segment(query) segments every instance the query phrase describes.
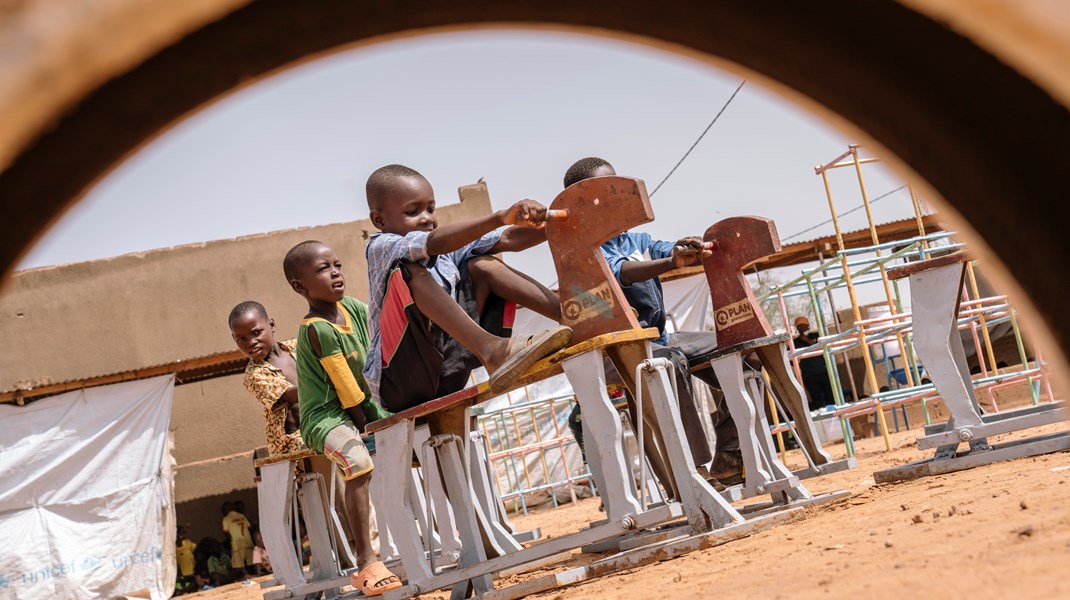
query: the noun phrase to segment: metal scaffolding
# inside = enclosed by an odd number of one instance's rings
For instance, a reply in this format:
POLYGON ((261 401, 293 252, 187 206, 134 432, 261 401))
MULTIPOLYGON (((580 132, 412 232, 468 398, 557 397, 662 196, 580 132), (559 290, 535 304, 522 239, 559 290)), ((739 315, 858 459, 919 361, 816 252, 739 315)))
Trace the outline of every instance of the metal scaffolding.
MULTIPOLYGON (((762 302, 774 299, 780 304, 784 328, 791 331, 784 298, 807 296, 814 313, 819 337, 814 345, 796 350, 792 342, 790 356, 801 380, 800 359, 823 356, 835 399, 835 409, 825 415, 839 418, 849 455, 854 453, 849 418, 874 413, 887 450, 891 448, 885 411, 920 401, 927 425, 931 422, 927 401, 938 397, 932 385, 923 382, 923 365, 919 364, 913 347, 911 313, 903 310, 903 298, 898 282, 888 279, 887 268, 910 261, 923 260, 964 248, 964 244, 954 240, 954 232, 925 233, 921 202, 916 192, 908 186, 912 209, 919 229, 917 237, 882 243, 877 235, 862 166, 880 161, 874 157, 861 158, 857 144, 835 159, 814 169, 822 179, 838 244, 835 255, 759 298, 762 302), (848 249, 844 245, 828 172, 840 168, 851 168, 855 171, 872 241, 870 246, 848 249), (888 315, 863 320, 856 286, 878 283, 882 285, 888 315), (853 376, 847 353, 855 348, 861 350, 870 392, 866 398, 853 376), (848 328, 841 323, 831 291, 846 288, 854 323, 848 328), (854 401, 847 404, 837 368, 837 357, 842 358, 854 401), (894 343, 905 365, 899 369, 890 368, 886 344, 894 343), (888 391, 881 390, 874 363, 884 361, 888 391), (825 302, 831 307, 831 318, 826 317, 825 302)), ((1043 393, 1051 401, 1052 397, 1046 369, 1039 353, 1030 364, 1014 310, 1003 295, 980 297, 973 260, 967 263, 958 329, 971 333, 981 374, 973 381, 977 391, 984 391, 992 410, 998 412, 994 390, 1025 382, 1034 405, 1040 402, 1043 393), (1010 323, 1021 363, 1018 370, 999 374, 989 329, 1003 323, 1010 323)))

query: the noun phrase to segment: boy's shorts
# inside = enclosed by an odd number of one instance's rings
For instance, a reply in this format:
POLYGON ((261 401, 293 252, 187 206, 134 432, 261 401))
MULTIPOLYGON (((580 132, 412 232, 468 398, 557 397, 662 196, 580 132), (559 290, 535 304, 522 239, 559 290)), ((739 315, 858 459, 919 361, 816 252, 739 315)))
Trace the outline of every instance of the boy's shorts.
MULTIPOLYGON (((405 262, 390 272, 380 318, 381 343, 385 361, 379 387, 381 405, 390 412, 398 412, 463 389, 467 384, 472 370, 482 365, 478 358, 419 311, 412 298, 408 283, 412 279, 405 262)), ((460 268, 461 277, 456 294, 460 306, 487 332, 502 337, 510 337, 517 305, 492 294, 488 297, 482 314, 478 314, 467 261, 460 268)))
POLYGON ((252 560, 253 552, 252 548, 233 548, 232 551, 231 561, 232 569, 244 568, 252 565, 252 560))
POLYGON ((349 420, 329 431, 324 439, 324 455, 337 465, 340 470, 344 480, 348 481, 372 471, 374 467, 371 457, 356 426, 349 420))

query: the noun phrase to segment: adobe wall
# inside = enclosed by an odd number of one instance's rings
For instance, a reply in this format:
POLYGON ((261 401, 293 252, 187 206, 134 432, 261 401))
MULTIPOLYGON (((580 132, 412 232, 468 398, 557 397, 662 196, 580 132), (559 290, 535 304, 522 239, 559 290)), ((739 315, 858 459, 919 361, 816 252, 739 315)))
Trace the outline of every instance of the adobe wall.
MULTIPOLYGON (((337 250, 347 276, 347 293, 366 300, 367 290, 364 238, 376 231, 367 219, 351 222, 282 231, 126 255, 108 259, 23 271, 11 277, 0 296, 0 339, 17 341, 15 351, 0 353, 0 390, 13 390, 18 383, 33 380, 39 385, 142 368, 235 349, 225 322, 231 308, 243 300, 254 299, 263 303, 275 319, 281 337, 295 336, 298 321, 308 310, 302 299, 291 290, 282 275, 281 261, 287 250, 303 240, 319 239, 337 250)), ((438 214, 441 222, 485 214, 491 209, 483 186, 461 203, 443 207, 438 214)))
MULTIPOLYGON (((264 303, 275 320, 280 336, 292 337, 308 307, 283 279, 281 261, 287 250, 303 240, 318 239, 334 247, 342 259, 349 294, 367 301, 365 237, 376 231, 369 221, 361 221, 295 229, 121 256, 115 258, 25 271, 14 275, 0 296, 0 339, 16 341, 8 351, 0 354, 0 390, 11 390, 19 381, 58 382, 141 368, 235 349, 225 321, 231 308, 240 301, 254 299, 264 303)), ((245 498, 249 518, 256 520, 252 451, 265 445, 262 413, 259 404, 244 391, 240 374, 176 386, 171 422, 175 441, 174 454, 177 464, 175 483, 179 522, 189 522, 199 534, 218 528, 218 503, 230 496, 245 498)), ((491 209, 485 185, 466 189, 461 203, 441 207, 438 212, 440 223, 487 214, 491 209)))

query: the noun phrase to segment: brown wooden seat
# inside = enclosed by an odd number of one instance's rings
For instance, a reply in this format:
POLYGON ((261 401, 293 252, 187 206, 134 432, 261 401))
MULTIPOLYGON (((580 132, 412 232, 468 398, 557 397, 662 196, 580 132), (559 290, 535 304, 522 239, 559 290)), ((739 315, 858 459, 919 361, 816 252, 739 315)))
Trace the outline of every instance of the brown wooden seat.
POLYGON ((753 339, 714 350, 705 354, 689 359, 689 366, 692 372, 700 371, 709 368, 709 363, 714 359, 732 353, 746 353, 752 350, 784 342, 791 338, 790 334, 784 333, 779 333, 753 339))
MULTIPOLYGON (((562 372, 561 363, 567 359, 593 350, 630 342, 656 339, 659 335, 656 327, 611 333, 597 336, 564 349, 535 363, 515 384, 512 389, 516 389, 553 376, 562 372)), ((481 403, 499 395, 490 392, 488 384, 484 382, 474 386, 468 387, 459 391, 430 401, 369 424, 366 429, 366 433, 375 433, 403 421, 417 419, 444 410, 461 406, 468 407, 481 403)))
POLYGON ((903 265, 887 269, 887 276, 892 280, 902 279, 912 274, 943 266, 964 262, 969 259, 964 252, 957 252, 921 261, 910 262, 903 265))

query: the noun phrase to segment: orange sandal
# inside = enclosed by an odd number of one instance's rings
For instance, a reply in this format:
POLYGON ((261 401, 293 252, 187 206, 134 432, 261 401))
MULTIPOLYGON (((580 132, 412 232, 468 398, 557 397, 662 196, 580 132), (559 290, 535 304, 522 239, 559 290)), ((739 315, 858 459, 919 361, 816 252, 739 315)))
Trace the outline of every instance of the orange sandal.
POLYGON ((400 579, 394 574, 380 561, 375 561, 357 573, 350 576, 350 584, 366 596, 376 596, 403 586, 400 579), (395 580, 388 583, 383 583, 392 578, 395 580))

